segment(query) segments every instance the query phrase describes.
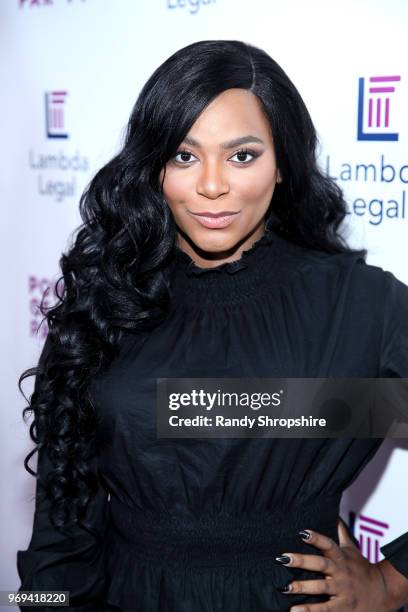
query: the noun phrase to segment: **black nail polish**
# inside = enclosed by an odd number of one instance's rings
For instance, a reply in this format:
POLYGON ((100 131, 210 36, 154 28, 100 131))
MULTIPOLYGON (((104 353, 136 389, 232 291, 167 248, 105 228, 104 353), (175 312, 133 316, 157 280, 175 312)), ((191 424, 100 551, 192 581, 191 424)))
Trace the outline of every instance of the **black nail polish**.
POLYGON ((289 563, 290 563, 291 559, 289 556, 285 555, 281 556, 276 558, 277 561, 285 565, 289 563))
POLYGON ((311 536, 311 534, 303 530, 302 530, 298 532, 298 535, 304 540, 309 540, 311 536))
POLYGON ((289 593, 291 591, 291 587, 290 584, 289 584, 282 587, 278 587, 277 590, 282 593, 289 593))

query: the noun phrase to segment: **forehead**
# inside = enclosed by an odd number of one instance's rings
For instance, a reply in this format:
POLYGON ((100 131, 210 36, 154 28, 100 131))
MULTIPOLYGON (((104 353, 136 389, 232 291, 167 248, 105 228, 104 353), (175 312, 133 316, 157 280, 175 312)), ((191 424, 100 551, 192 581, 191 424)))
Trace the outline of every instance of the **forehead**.
POLYGON ((248 134, 253 134, 269 142, 273 141, 270 123, 263 110, 262 102, 251 91, 242 89, 228 89, 217 96, 201 113, 189 131, 188 136, 204 142, 206 141, 231 139, 248 134))

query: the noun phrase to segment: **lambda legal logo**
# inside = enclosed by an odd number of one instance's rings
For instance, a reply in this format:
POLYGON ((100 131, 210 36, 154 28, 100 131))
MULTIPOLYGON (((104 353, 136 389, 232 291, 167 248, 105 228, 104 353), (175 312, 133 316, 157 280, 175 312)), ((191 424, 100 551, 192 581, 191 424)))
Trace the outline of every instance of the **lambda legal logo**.
POLYGON ((67 139, 68 137, 65 126, 65 111, 64 113, 65 99, 68 93, 65 91, 53 91, 45 93, 45 109, 46 131, 47 138, 58 138, 67 139))
POLYGON ((359 542, 359 548, 362 555, 368 559, 372 563, 376 563, 380 561, 380 547, 382 543, 381 541, 389 528, 389 524, 367 516, 350 512, 350 528, 356 538, 359 542))
POLYGON ((358 97, 358 121, 357 140, 362 141, 397 141, 399 137, 398 133, 392 132, 390 128, 391 116, 390 101, 395 91, 395 83, 401 80, 401 76, 374 76, 369 78, 367 87, 364 78, 359 78, 358 97))

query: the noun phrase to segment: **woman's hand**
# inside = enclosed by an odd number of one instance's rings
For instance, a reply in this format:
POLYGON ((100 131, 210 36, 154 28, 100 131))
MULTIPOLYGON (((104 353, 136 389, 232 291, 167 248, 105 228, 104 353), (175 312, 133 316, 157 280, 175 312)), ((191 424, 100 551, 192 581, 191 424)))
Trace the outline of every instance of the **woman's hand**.
MULTIPOLYGON (((325 603, 296 605, 290 608, 290 612, 327 612, 331 611, 344 612, 392 612, 405 601, 398 602, 398 598, 392 597, 380 565, 384 563, 391 566, 390 562, 371 563, 364 557, 349 536, 345 527, 339 519, 338 523, 339 545, 332 539, 316 531, 304 530, 311 534, 309 538, 304 540, 322 551, 323 556, 294 553, 281 553, 291 558, 290 562, 284 565, 320 572, 326 575, 325 579, 294 581, 288 584, 290 591, 281 591, 289 595, 298 593, 314 595, 326 594, 330 599, 325 603)), ((406 579, 396 570, 392 569, 405 583, 406 579)))

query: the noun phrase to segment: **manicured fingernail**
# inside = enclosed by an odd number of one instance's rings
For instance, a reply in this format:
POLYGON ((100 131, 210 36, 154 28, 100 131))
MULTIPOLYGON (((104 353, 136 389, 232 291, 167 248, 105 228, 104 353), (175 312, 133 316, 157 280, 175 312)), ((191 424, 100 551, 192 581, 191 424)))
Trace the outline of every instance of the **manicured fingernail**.
POLYGON ((288 584, 283 587, 278 588, 277 590, 282 593, 288 593, 292 591, 292 585, 290 584, 288 584))
POLYGON ((291 561, 291 557, 286 555, 284 555, 282 556, 274 558, 279 562, 285 565, 290 563, 291 561))
POLYGON ((302 530, 298 532, 298 535, 304 540, 309 540, 311 537, 311 533, 307 530, 302 530))

